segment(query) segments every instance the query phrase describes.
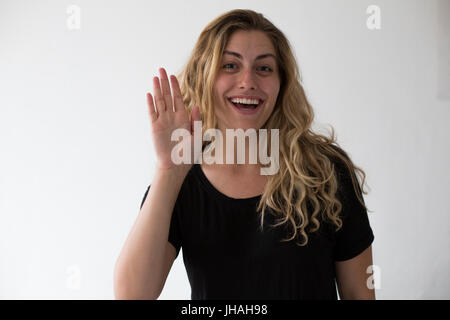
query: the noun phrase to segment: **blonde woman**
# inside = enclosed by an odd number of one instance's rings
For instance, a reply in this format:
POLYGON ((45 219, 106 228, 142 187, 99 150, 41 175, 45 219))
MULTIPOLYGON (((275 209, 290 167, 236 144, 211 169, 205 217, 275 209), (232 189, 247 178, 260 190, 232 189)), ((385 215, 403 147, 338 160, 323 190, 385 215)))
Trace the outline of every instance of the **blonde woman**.
MULTIPOLYGON (((374 240, 356 171, 361 175, 364 186, 365 173, 353 164, 348 155, 336 143, 333 129, 330 139, 311 130, 314 114, 303 89, 297 64, 289 43, 284 34, 262 15, 250 10, 233 10, 218 17, 206 26, 200 35, 191 55, 180 75, 169 77, 164 69, 160 68, 160 77, 153 77, 154 95, 147 94, 152 136, 157 159, 156 173, 142 200, 140 211, 115 266, 114 285, 116 299, 158 299, 170 270, 181 248, 192 292, 191 299, 337 299, 337 290, 341 299, 375 299, 374 289, 368 283, 367 269, 372 263, 371 245, 374 240), (250 142, 245 144, 245 164, 226 161, 226 145, 232 143, 225 133, 227 129, 279 129, 278 150, 271 150, 271 157, 279 156, 276 174, 261 175, 262 162, 249 163, 250 142), (195 163, 198 155, 194 147, 194 121, 201 121, 201 135, 211 128, 223 133, 223 161, 195 163), (174 163, 172 150, 180 143, 192 151, 190 163, 174 163), (184 142, 170 140, 176 129, 185 129, 190 135, 184 142)), ((213 153, 220 155, 219 143, 213 153)), ((205 144, 200 152, 206 153, 205 144)))

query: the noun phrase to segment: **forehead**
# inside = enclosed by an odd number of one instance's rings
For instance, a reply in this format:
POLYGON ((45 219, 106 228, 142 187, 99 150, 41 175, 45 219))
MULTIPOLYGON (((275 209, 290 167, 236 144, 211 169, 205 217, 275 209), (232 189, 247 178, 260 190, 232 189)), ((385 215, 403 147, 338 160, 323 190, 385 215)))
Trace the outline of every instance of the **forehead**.
POLYGON ((226 51, 234 51, 239 53, 243 55, 254 55, 270 53, 275 55, 275 50, 270 39, 264 32, 251 30, 253 31, 238 30, 233 33, 230 37, 225 48, 226 51))

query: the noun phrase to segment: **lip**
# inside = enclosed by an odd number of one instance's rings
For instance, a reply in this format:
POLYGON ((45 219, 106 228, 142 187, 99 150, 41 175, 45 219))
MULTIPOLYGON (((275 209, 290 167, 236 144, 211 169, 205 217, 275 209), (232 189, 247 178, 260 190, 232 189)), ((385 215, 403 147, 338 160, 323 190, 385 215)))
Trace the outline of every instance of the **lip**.
POLYGON ((236 96, 231 96, 227 98, 230 99, 236 98, 245 99, 256 99, 260 101, 264 102, 264 99, 261 98, 257 96, 253 96, 239 95, 234 95, 236 96))
POLYGON ((231 98, 231 97, 227 99, 229 104, 231 105, 231 107, 239 113, 241 114, 248 115, 256 114, 261 108, 265 101, 257 97, 253 99, 259 99, 260 103, 259 104, 256 108, 249 110, 242 110, 236 107, 231 101, 231 99, 236 97, 236 96, 231 98))

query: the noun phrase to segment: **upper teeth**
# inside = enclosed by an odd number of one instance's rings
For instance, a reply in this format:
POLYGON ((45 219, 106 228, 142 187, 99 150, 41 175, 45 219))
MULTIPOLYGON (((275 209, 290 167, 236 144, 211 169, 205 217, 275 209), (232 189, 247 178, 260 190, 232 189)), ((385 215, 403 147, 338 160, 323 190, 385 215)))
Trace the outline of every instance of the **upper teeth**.
POLYGON ((237 98, 233 98, 230 100, 234 103, 249 104, 259 104, 259 100, 257 99, 249 99, 237 98))

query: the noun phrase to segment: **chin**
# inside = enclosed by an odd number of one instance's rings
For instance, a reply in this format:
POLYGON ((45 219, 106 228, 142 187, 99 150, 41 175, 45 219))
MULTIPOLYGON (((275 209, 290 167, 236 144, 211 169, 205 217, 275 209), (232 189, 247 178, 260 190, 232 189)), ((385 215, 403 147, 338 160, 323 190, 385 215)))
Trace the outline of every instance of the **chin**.
POLYGON ((258 123, 254 123, 242 122, 236 121, 233 127, 233 128, 238 129, 242 129, 245 131, 248 129, 253 129, 257 130, 261 128, 261 125, 258 123))

